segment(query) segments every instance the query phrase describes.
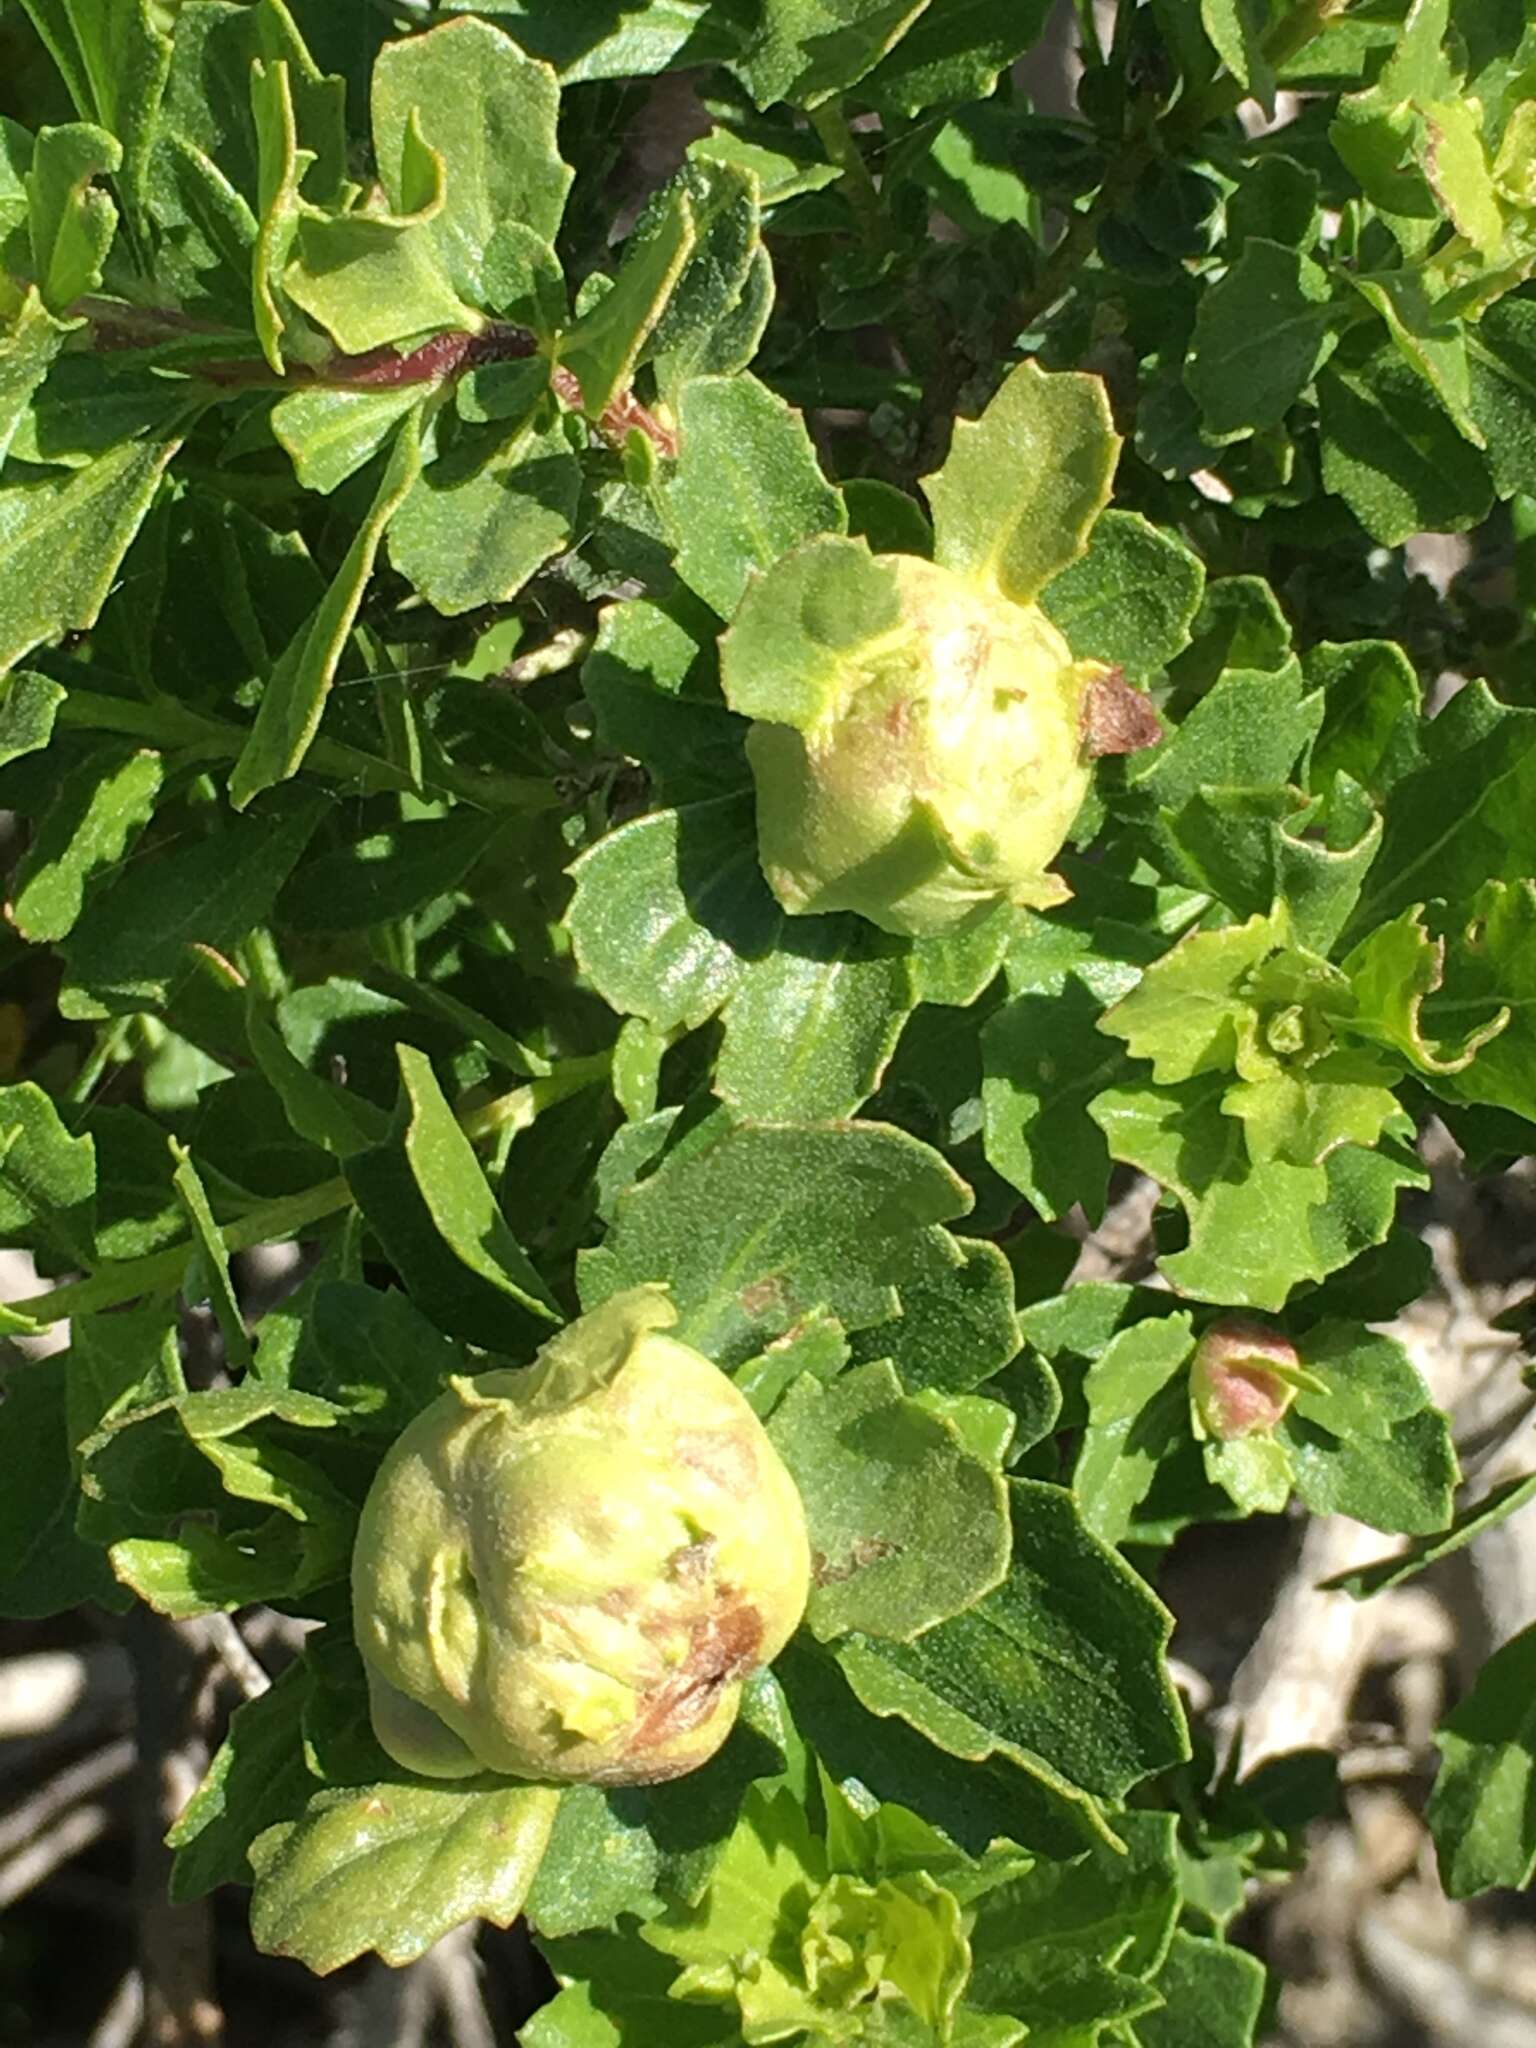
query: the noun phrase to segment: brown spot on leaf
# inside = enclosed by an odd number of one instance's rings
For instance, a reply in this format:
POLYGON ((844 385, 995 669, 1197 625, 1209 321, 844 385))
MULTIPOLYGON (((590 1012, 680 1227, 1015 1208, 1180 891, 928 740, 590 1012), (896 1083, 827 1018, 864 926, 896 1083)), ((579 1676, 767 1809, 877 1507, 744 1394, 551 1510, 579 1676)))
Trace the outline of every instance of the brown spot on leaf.
POLYGON ((1162 722, 1146 694, 1127 683, 1120 667, 1109 668, 1089 682, 1084 693, 1082 712, 1083 747, 1090 758, 1132 753, 1157 744, 1163 736, 1162 722))
POLYGON ((375 1796, 365 1801, 363 1805, 363 1812, 369 1816, 380 1817, 387 1817, 391 1812, 391 1808, 387 1802, 375 1796))
POLYGON ((754 1316, 785 1306, 786 1300, 783 1278, 778 1275, 769 1275, 741 1289, 738 1299, 744 1311, 754 1316))
POLYGON ((858 1571, 900 1551, 900 1545, 879 1538, 860 1538, 854 1542, 844 1562, 834 1564, 818 1551, 813 1557, 813 1579, 817 1587, 840 1583, 853 1577, 858 1571))

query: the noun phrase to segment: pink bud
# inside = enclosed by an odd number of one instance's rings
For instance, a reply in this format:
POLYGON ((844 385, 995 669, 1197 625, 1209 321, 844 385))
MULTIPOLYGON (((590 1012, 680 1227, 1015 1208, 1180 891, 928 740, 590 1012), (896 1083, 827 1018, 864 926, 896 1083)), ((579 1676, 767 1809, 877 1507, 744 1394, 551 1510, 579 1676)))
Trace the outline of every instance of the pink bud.
POLYGON ((1286 1375, 1299 1367, 1296 1347, 1280 1334, 1254 1322, 1232 1318, 1212 1324, 1199 1339, 1191 1370, 1192 1393, 1198 1418, 1209 1435, 1221 1441, 1230 1441, 1270 1431, 1290 1407, 1297 1388, 1286 1375))

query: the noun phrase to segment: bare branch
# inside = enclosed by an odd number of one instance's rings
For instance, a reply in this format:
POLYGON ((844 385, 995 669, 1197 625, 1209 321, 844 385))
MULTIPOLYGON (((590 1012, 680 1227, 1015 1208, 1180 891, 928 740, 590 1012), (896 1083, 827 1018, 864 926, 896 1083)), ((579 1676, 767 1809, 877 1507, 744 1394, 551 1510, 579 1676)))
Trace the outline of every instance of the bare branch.
POLYGON ((0 1859, 14 1855, 71 1808, 125 1776, 134 1764, 137 1748, 131 1739, 124 1738, 101 1748, 64 1769, 37 1792, 0 1817, 0 1859))
POLYGON ((122 1978, 90 2037, 87 2048, 133 2048, 142 2023, 144 2006, 144 1990, 142 1977, 137 1969, 131 1969, 122 1978))
POLYGON ((54 1872, 101 1837, 111 1823, 111 1813, 104 1804, 75 1806, 49 1829, 34 1837, 29 1846, 0 1867, 0 1910, 4 1910, 48 1879, 54 1872))
POLYGON ((232 1617, 222 1613, 212 1613, 198 1618, 191 1626, 204 1637, 247 1700, 258 1698, 271 1687, 271 1678, 254 1654, 232 1617))

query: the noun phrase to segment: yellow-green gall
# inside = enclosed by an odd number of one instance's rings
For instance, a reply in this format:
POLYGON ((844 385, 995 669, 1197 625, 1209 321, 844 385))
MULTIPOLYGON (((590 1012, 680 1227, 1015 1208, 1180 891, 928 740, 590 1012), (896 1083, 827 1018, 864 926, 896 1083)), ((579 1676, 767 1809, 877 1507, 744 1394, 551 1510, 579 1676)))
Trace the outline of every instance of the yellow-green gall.
POLYGON ((1003 902, 1041 910, 1066 899, 1067 885, 1050 869, 1089 790, 1095 754, 1148 744, 1158 729, 1149 704, 1101 663, 1075 660, 1059 630, 1038 606, 1018 604, 926 559, 901 555, 854 558, 852 543, 821 541, 786 559, 749 592, 723 646, 727 698, 743 710, 772 699, 763 675, 801 655, 815 680, 801 693, 777 686, 784 713, 759 717, 746 741, 756 789, 759 851, 762 870, 779 903, 794 914, 853 910, 894 935, 921 936, 955 929, 1003 902), (846 589, 849 625, 843 630, 837 608, 846 589), (1136 713, 1134 737, 1125 725, 1127 705, 1136 713))
POLYGON ((405 1768, 436 1778, 495 1772, 522 1778, 612 1784, 659 1782, 697 1768, 721 1746, 737 1715, 743 1681, 779 1653, 800 1621, 809 1589, 810 1557, 801 1498, 751 1407, 715 1364, 665 1333, 676 1314, 661 1288, 639 1288, 613 1298, 547 1343, 531 1366, 459 1380, 409 1426, 387 1454, 364 1506, 353 1564, 354 1621, 379 1742, 405 1768))

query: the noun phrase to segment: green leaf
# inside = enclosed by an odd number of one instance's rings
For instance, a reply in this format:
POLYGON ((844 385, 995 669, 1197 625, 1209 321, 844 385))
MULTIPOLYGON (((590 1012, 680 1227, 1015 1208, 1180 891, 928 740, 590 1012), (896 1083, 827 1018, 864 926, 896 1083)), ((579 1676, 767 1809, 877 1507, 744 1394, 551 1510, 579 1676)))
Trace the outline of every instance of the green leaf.
POLYGON ((70 1136, 52 1100, 32 1081, 0 1088, 0 1234, 7 1243, 28 1247, 78 1267, 90 1267, 95 1256, 95 1155, 90 1138, 70 1136))
POLYGON ((1456 230, 1487 261, 1496 258, 1505 239, 1505 217, 1483 138, 1483 109, 1474 100, 1446 99, 1426 102, 1423 108, 1425 133, 1424 166, 1429 183, 1456 230))
POLYGON ((703 2007, 675 2001, 668 1993, 677 1973, 671 1962, 639 1945, 625 1945, 622 1973, 611 1969, 614 1936, 596 1935, 560 1944, 551 1951, 564 1987, 520 2029, 523 2048, 728 2048, 741 2038, 738 2023, 722 2006, 703 2007))
POLYGON ((1102 382, 1081 373, 1046 374, 1032 359, 1013 369, 978 421, 957 421, 949 454, 941 469, 923 482, 934 516, 936 561, 1018 603, 1029 603, 1052 576, 1084 553, 1092 525, 1106 504, 1119 447, 1102 382))
POLYGON ((724 619, 732 615, 753 571, 767 571, 782 554, 815 534, 845 530, 846 514, 840 493, 825 480, 800 415, 749 374, 728 378, 698 377, 685 384, 679 401, 679 458, 665 497, 667 518, 676 540, 678 575, 724 619))
POLYGON ((128 844, 152 815, 161 780, 162 764, 159 754, 114 743, 90 753, 64 776, 11 880, 10 921, 32 943, 58 940, 70 930, 81 911, 86 883, 94 873, 118 864, 128 844))
POLYGON ((741 2005, 743 2022, 755 2031, 766 2023, 795 2018, 814 2021, 817 2002, 797 1980, 800 1972, 775 1963, 769 1953, 775 1937, 790 1929, 828 1876, 824 1849, 812 1836, 807 1815, 788 1788, 751 1797, 704 1897, 688 1910, 674 1908, 646 1927, 647 1944, 687 1966, 678 1986, 696 1997, 707 1993, 741 2005), (751 1976, 733 1970, 723 1986, 715 1959, 722 1955, 762 1955, 764 1962, 751 1976))
POLYGON ((420 402, 420 388, 406 384, 377 391, 318 386, 294 391, 280 399, 270 415, 273 434, 291 458, 298 481, 304 489, 329 494, 364 465, 385 445, 397 423, 420 402))
POLYGON ((729 1370, 817 1309, 830 1311, 849 1331, 887 1321, 901 1308, 900 1286, 936 1225, 965 1212, 969 1193, 936 1152, 884 1124, 854 1123, 822 1126, 741 1126, 693 1149, 679 1149, 651 1175, 619 1196, 606 1244, 577 1259, 582 1301, 589 1308, 643 1277, 667 1283, 680 1312, 677 1335, 729 1370))
POLYGON ((322 797, 282 803, 242 819, 226 819, 214 861, 203 841, 159 850, 154 861, 131 863, 111 884, 95 892, 62 947, 68 972, 60 1007, 68 1017, 101 1017, 169 1006, 190 988, 207 952, 224 956, 269 916, 282 885, 328 806, 322 797))
POLYGON ((1300 248, 1310 247, 1317 235, 1320 180, 1316 170, 1288 156, 1269 153, 1245 165, 1242 183, 1227 201, 1227 246, 1240 252, 1249 238, 1256 237, 1300 248))
POLYGON ((760 876, 750 801, 733 795, 635 819, 609 834, 573 865, 576 893, 567 921, 580 969, 610 1004, 623 1013, 642 1016, 662 1032, 698 1027, 740 989, 749 963, 771 957, 784 917, 760 876))
POLYGON ((1489 879, 1514 880, 1530 872, 1532 844, 1530 820, 1536 813, 1536 710, 1500 704, 1480 678, 1469 683, 1422 730, 1424 766, 1394 784, 1385 805, 1383 846, 1350 924, 1349 936, 1360 936, 1430 893, 1463 904, 1489 879))
POLYGON ((282 60, 251 59, 248 87, 257 151, 256 232, 250 253, 252 321, 266 360, 276 375, 285 372, 281 342, 289 323, 283 281, 301 218, 300 183, 313 160, 311 152, 299 149, 289 62, 282 60))
POLYGON ((1471 410, 1484 435, 1497 494, 1502 500, 1516 493, 1536 491, 1536 304, 1512 295, 1487 308, 1479 322, 1466 328, 1471 410))
POLYGON ((448 1930, 475 1916, 505 1928, 518 1916, 546 1845, 561 1795, 555 1788, 519 1784, 490 1789, 387 1783, 316 1793, 299 1820, 271 1826, 250 1844, 249 1857, 256 1879, 251 1905, 252 1936, 263 1953, 293 1957, 321 1976, 371 1950, 396 1968, 417 1958, 448 1930))
POLYGON ((917 1244, 900 1285, 901 1313, 891 1321, 855 1331, 850 1345, 856 1361, 891 1358, 907 1388, 956 1396, 979 1388, 1016 1357, 1020 1340, 1014 1307, 1015 1281, 1008 1259, 994 1243, 932 1231, 917 1244))
POLYGON ((984 1133, 987 1159, 1045 1218, 1054 1219, 1080 1201, 1091 1220, 1103 1215, 1111 1162, 1103 1134, 1086 1112, 1089 1101, 1126 1075, 1125 1055, 1097 1032, 1104 1004, 1076 974, 1068 974, 1057 990, 1021 994, 995 1011, 982 1028, 984 1133))
POLYGON ((414 117, 408 129, 415 154, 412 210, 402 214, 360 211, 325 216, 306 207, 300 211, 288 259, 281 267, 281 286, 287 297, 329 334, 339 350, 351 354, 408 342, 440 330, 474 330, 480 323, 452 286, 434 230, 445 200, 442 158, 421 141, 414 117))
POLYGON ((1434 1839, 1442 1883, 1451 1898, 1465 1898, 1494 1887, 1524 1889, 1536 1875, 1536 1628, 1532 1626, 1498 1649, 1478 1674, 1470 1692, 1449 1715, 1436 1736, 1442 1759, 1426 1815, 1434 1839))
POLYGON ((1200 0, 1201 23, 1224 64, 1247 93, 1257 98, 1268 111, 1273 109, 1274 75, 1265 50, 1265 33, 1269 18, 1268 0, 1200 0))
POLYGON ((67 351, 56 362, 17 428, 11 454, 38 465, 77 467, 126 440, 165 437, 199 409, 202 401, 190 396, 187 381, 156 374, 133 361, 127 350, 102 354, 67 351))
POLYGON ((1325 641, 1310 648, 1302 660, 1307 685, 1323 692, 1323 718, 1309 757, 1308 780, 1310 788, 1325 793, 1333 779, 1345 774, 1378 799, 1417 763, 1421 692, 1417 676, 1401 646, 1388 640, 1365 640, 1341 644, 1325 641))
POLYGON ((238 1372, 248 1372, 253 1363, 252 1351, 230 1275, 228 1257, 201 1180, 188 1149, 173 1138, 169 1141, 175 1165, 173 1184, 191 1227, 194 1250, 185 1287, 188 1300, 209 1303, 217 1319, 229 1365, 238 1372))
POLYGON ((283 650, 265 685, 254 724, 229 779, 229 801, 242 810, 260 793, 296 773, 316 736, 333 680, 353 629, 383 533, 419 474, 421 461, 419 413, 410 413, 401 424, 371 506, 320 603, 283 650))
POLYGON ((1271 671, 1228 668, 1159 747, 1133 757, 1126 774, 1136 788, 1148 791, 1160 806, 1175 812, 1205 785, 1257 788, 1286 782, 1299 755, 1318 729, 1324 711, 1321 695, 1305 693, 1300 666, 1292 660, 1271 671))
POLYGON ((933 551, 933 530, 922 508, 911 495, 876 478, 860 477, 845 480, 841 486, 848 513, 849 536, 865 540, 875 554, 904 553, 930 559, 933 551))
POLYGON ((694 163, 718 163, 751 174, 757 181, 759 202, 763 208, 773 207, 801 194, 822 189, 836 183, 842 172, 818 152, 811 137, 779 128, 744 134, 719 125, 688 145, 688 159, 694 163))
POLYGON ((1189 1314, 1177 1313, 1139 1322, 1118 1333, 1091 1366, 1084 1383, 1089 1418, 1073 1477, 1073 1490, 1086 1527, 1109 1544, 1123 1542, 1164 1458, 1188 1438, 1188 1384, 1180 1372, 1195 1346, 1189 1314))
POLYGON ((0 464, 5 460, 17 431, 31 423, 29 404, 57 356, 69 329, 49 313, 34 286, 28 288, 20 308, 6 324, 6 331, 0 337, 0 464))
POLYGON ((1051 1783, 1076 1785, 1091 1795, 1115 1798, 1134 1781, 1177 1760, 1186 1751, 1182 1717, 1160 1668, 1169 1622, 1139 1579, 1081 1526, 1068 1495, 1037 1482, 1013 1481, 1014 1565, 1007 1582, 980 1604, 905 1646, 855 1637, 838 1646, 838 1661, 859 1699, 876 1714, 899 1714, 943 1747, 970 1758, 1000 1753, 1051 1783))
POLYGON ((79 469, 0 487, 0 674, 37 645, 92 626, 114 585, 122 559, 146 515, 178 442, 158 440, 124 442, 79 469))
POLYGON ((1255 237, 1244 242, 1238 260, 1200 300, 1191 351, 1185 367, 1185 384, 1200 406, 1204 432, 1218 439, 1248 431, 1278 426, 1332 352, 1339 336, 1331 283, 1320 266, 1294 248, 1255 237))
POLYGON ((820 1641, 857 1631, 869 1636, 906 1641, 974 1604, 1002 1581, 1008 1566, 1009 1532, 1006 1487, 997 1466, 972 1454, 951 1421, 905 1395, 893 1366, 871 1363, 845 1373, 828 1386, 806 1373, 790 1388, 774 1415, 769 1431, 805 1502, 817 1577, 806 1619, 820 1641))
POLYGON ((421 1410, 446 1389, 450 1377, 470 1370, 464 1353, 398 1293, 330 1279, 319 1286, 292 1369, 294 1384, 342 1407, 355 1431, 392 1441, 421 1410))
POLYGON ((1049 9, 1048 0, 951 0, 949 5, 930 6, 860 85, 860 97, 909 117, 939 105, 956 105, 983 100, 993 93, 999 75, 1038 42, 1049 9))
POLYGON ((761 960, 748 962, 738 987, 724 1006, 725 1039, 715 1071, 715 1090, 742 1117, 815 1118, 851 1115, 876 1089, 915 1001, 909 950, 854 916, 794 920, 784 931, 785 942, 761 960))
POLYGON ((1461 80, 1442 47, 1449 22, 1449 0, 1421 0, 1413 7, 1373 86, 1343 99, 1328 132, 1334 148, 1388 223, 1409 258, 1422 253, 1436 232, 1434 199, 1424 174, 1422 111, 1427 102, 1455 97, 1461 80))
POLYGON ((1429 1029, 1465 1032, 1461 1048, 1473 1056, 1433 1076, 1430 1085, 1453 1100, 1488 1104, 1536 1121, 1536 905, 1536 883, 1488 882, 1465 907, 1469 918, 1450 933, 1444 988, 1427 991, 1424 1006, 1429 1029))
POLYGON ((1323 1583, 1325 1589, 1346 1591, 1355 1599, 1366 1599, 1411 1580, 1433 1565, 1467 1546, 1488 1529, 1493 1529, 1536 1499, 1536 1474, 1525 1474, 1501 1482, 1461 1511, 1446 1528, 1421 1537, 1378 1562, 1339 1575, 1323 1583))
POLYGON ((1188 934, 1145 971, 1137 984, 1105 1017, 1100 1029, 1125 1041, 1131 1056, 1151 1062, 1153 1080, 1165 1084, 1187 1081, 1199 1074, 1236 1068, 1247 1037, 1254 1029, 1257 1009, 1248 989, 1255 970, 1285 943, 1284 926, 1272 915, 1256 915, 1243 924, 1188 934))
POLYGON ((1362 1437, 1384 1442, 1394 1427, 1432 1405, 1421 1375, 1397 1340, 1350 1323, 1323 1321, 1309 1330, 1299 1348, 1311 1384, 1300 1385, 1293 1410, 1280 1427, 1287 1427, 1292 1416, 1305 1418, 1341 1437, 1362 1437))
POLYGON ((1272 589, 1261 576, 1240 575, 1219 577, 1209 582, 1193 626, 1194 644, 1175 662, 1172 677, 1181 698, 1197 699, 1219 681, 1225 669, 1278 672, 1289 668, 1292 651, 1292 628, 1272 589))
POLYGON ((75 299, 100 287, 104 264, 116 232, 119 212, 110 197, 92 183, 99 176, 117 171, 122 163, 122 149, 113 134, 83 122, 39 130, 26 180, 33 277, 44 305, 52 314, 67 315, 75 299))
POLYGON ((502 426, 464 436, 453 449, 413 479, 389 518, 389 555, 394 566, 438 612, 454 616, 477 607, 509 601, 547 560, 565 547, 572 535, 581 485, 581 470, 558 425, 542 430, 520 423, 509 436, 502 426))
POLYGON ((598 737, 606 748, 641 761, 648 770, 661 800, 689 801, 743 786, 749 776, 742 750, 743 723, 720 699, 711 657, 714 621, 689 594, 680 592, 665 602, 638 597, 602 610, 595 643, 582 671, 582 688, 596 716, 598 737))
POLYGON ((108 1553, 115 1576, 140 1600, 168 1619, 185 1619, 214 1612, 232 1612, 257 1602, 292 1600, 316 1585, 342 1576, 347 1546, 342 1541, 310 1544, 307 1531, 290 1518, 276 1512, 254 1528, 225 1535, 203 1523, 188 1521, 172 1538, 132 1537, 113 1542, 108 1553))
POLYGON ((1393 1424, 1384 1434, 1340 1438, 1304 1417, 1288 1417, 1280 1427, 1291 1452, 1297 1493, 1316 1514, 1342 1513, 1380 1529, 1417 1535, 1441 1530, 1449 1523, 1458 1472, 1446 1417, 1426 1405, 1421 1411, 1393 1424))
MULTIPOLYGON (((520 46, 554 65, 566 83, 613 77, 644 77, 672 67, 718 61, 735 54, 740 45, 733 9, 721 10, 717 0, 648 0, 648 4, 617 19, 610 0, 563 0, 552 8, 546 0, 473 0, 473 11, 509 19, 520 46)), ((469 0, 450 0, 446 12, 469 12, 469 0)))
POLYGON ((365 926, 392 923, 430 905, 456 888, 487 852, 499 828, 499 821, 481 814, 459 813, 437 818, 417 818, 311 858, 288 880, 280 899, 278 916, 284 926, 301 933, 342 932, 365 926))
MULTIPOLYGON (((1239 1123, 1223 1114, 1220 1104, 1226 1081, 1206 1076, 1176 1088, 1126 1087, 1104 1091, 1089 1109, 1104 1131, 1112 1155, 1151 1174, 1179 1198, 1189 1215, 1189 1245, 1159 1263, 1178 1290, 1199 1299, 1277 1310, 1300 1280, 1322 1278, 1332 1267, 1313 1235, 1313 1212, 1328 1200, 1328 1178, 1323 1165, 1297 1166, 1276 1160, 1257 1170, 1250 1164, 1239 1123)), ((1347 1264, 1348 1253, 1331 1263, 1347 1264)))
POLYGON ((506 312, 511 292, 504 248, 507 227, 521 227, 551 244, 556 238, 573 173, 561 160, 557 146, 558 86, 550 66, 524 54, 511 37, 484 21, 468 17, 384 46, 372 72, 372 123, 377 160, 392 207, 406 209, 402 170, 408 121, 414 110, 424 142, 443 159, 445 203, 429 225, 452 287, 469 304, 506 312))
POLYGON ((826 533, 792 549, 748 583, 721 644, 722 684, 728 704, 741 715, 789 724, 808 732, 864 678, 860 663, 872 658, 871 642, 888 641, 901 630, 900 593, 892 563, 870 555, 866 543, 826 533))
POLYGON ((426 1055, 411 1045, 397 1046, 401 1089, 388 1142, 347 1158, 346 1173, 360 1207, 417 1300, 435 1322, 491 1349, 504 1350, 529 1330, 529 1318, 556 1323, 560 1316, 546 1288, 505 1221, 466 1136, 448 1107, 426 1055))
POLYGON ((1180 1930, 1175 1931, 1167 1954, 1152 1984, 1164 2001, 1162 2008, 1137 2018, 1134 2033, 1140 2048, 1252 2048, 1264 1999, 1266 1975, 1261 1961, 1239 1949, 1180 1930))
POLYGON ((798 1728, 824 1766, 844 1784, 854 1779, 878 1798, 897 1801, 917 1811, 972 1854, 982 1854, 1001 1836, 1052 1856, 1075 1857, 1094 1844, 1116 1839, 1096 1803, 1035 1759, 1021 1759, 941 1701, 888 1671, 870 1685, 878 1703, 867 1707, 852 1690, 831 1653, 817 1650, 803 1634, 776 1660, 775 1673, 784 1683, 798 1728))
POLYGON ((1281 906, 1288 913, 1292 931, 1302 945, 1320 954, 1329 952, 1351 914, 1381 844, 1382 820, 1353 786, 1334 785, 1328 805, 1299 802, 1294 791, 1204 788, 1187 800, 1176 815, 1160 817, 1155 831, 1173 872, 1217 898, 1239 916, 1281 906))
POLYGON ((304 1764, 299 1721, 310 1690, 310 1671, 302 1658, 283 1671, 267 1692, 237 1707, 203 1780, 165 1837, 174 1852, 169 1894, 176 1904, 199 1898, 224 1883, 249 1884, 253 1875, 247 1852, 253 1839, 271 1825, 296 1818, 315 1787, 304 1764))
POLYGON ((1455 1037, 1433 1038, 1422 1012, 1426 1000, 1440 990, 1445 976, 1445 939, 1432 938, 1422 922, 1422 906, 1414 905, 1391 921, 1378 926, 1348 956, 1343 966, 1350 977, 1356 1005, 1350 1021, 1351 1032, 1395 1051, 1424 1074, 1446 1077, 1468 1066, 1488 1039, 1500 1034, 1509 1020, 1509 1013, 1473 1002, 1457 1021, 1455 1037), (1482 1009, 1482 1021, 1473 1021, 1482 1009))
POLYGON ((599 417, 630 382, 642 349, 657 325, 692 255, 697 237, 694 216, 685 189, 674 188, 664 212, 652 232, 633 237, 613 284, 560 340, 559 363, 576 377, 587 414, 599 417))
MULTIPOLYGON (((747 167, 700 155, 696 146, 677 176, 677 187, 689 197, 696 233, 695 245, 646 343, 645 354, 654 362, 658 391, 669 401, 689 376, 741 369, 751 357, 773 301, 772 263, 768 262, 766 294, 757 282, 765 255, 761 243, 758 175, 747 167)), ((636 238, 667 234, 671 200, 653 201, 636 230, 636 238)))
POLYGON ((1075 1863, 1038 1860, 1032 1870, 989 1892, 976 1910, 973 1940, 976 1962, 972 1996, 979 2002, 1030 2013, 1030 2034, 1061 2045, 1094 2039, 1104 2018, 1114 2017, 1127 1996, 1129 2016, 1146 2009, 1150 1997, 1136 1979, 1158 1967, 1167 1952, 1179 1906, 1174 1824, 1171 1815, 1134 1811, 1118 1817, 1125 1838, 1118 1849, 1101 1842, 1075 1863))
POLYGON ((121 148, 124 186, 132 206, 142 206, 144 186, 171 55, 171 43, 149 0, 126 0, 105 10, 86 0, 26 0, 26 9, 60 71, 81 117, 112 133, 121 148))
POLYGON ((1479 450, 1485 448, 1485 438, 1471 410, 1470 372, 1461 321, 1429 299, 1421 277, 1412 273, 1384 272, 1372 277, 1354 276, 1355 287, 1382 316, 1400 357, 1428 384, 1464 438, 1479 450))
POLYGON ((0 1453, 11 1476, 0 1510, 0 1614, 23 1621, 65 1612, 87 1600, 118 1607, 122 1599, 101 1548, 76 1534, 79 1486, 67 1409, 67 1363, 57 1356, 18 1363, 6 1373, 0 1411, 0 1453))
POLYGON ((1487 516, 1494 495, 1486 459, 1466 442, 1443 407, 1399 357, 1382 353, 1347 371, 1334 362, 1319 377, 1323 480, 1327 489, 1341 497, 1368 532, 1384 546, 1397 547, 1418 531, 1463 532, 1487 516))
POLYGON ((1062 633, 1074 655, 1119 667, 1135 682, 1151 681, 1190 643, 1190 629, 1201 600, 1205 582, 1202 564, 1184 545, 1137 514, 1110 509, 1095 523, 1085 553, 1051 579, 1040 595, 1041 608, 1062 633))
POLYGON ((732 67, 746 84, 760 109, 783 99, 808 108, 857 82, 905 32, 928 4, 928 0, 764 0, 761 23, 742 58, 732 67))

